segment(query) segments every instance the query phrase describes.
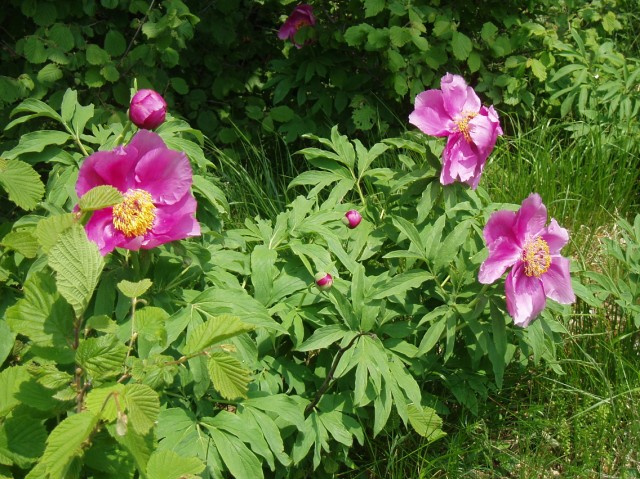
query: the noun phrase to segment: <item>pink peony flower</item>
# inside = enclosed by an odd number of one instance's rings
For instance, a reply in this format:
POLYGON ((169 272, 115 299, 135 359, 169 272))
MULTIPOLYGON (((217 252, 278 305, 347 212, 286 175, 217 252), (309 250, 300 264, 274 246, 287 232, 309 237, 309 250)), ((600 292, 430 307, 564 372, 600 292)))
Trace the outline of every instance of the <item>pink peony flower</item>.
POLYGON ((307 4, 301 4, 296 6, 285 22, 278 31, 278 37, 282 40, 288 39, 298 48, 300 48, 304 45, 298 44, 295 40, 295 36, 299 29, 305 26, 313 26, 316 22, 315 16, 313 14, 313 7, 307 4))
POLYGON ((517 212, 502 210, 492 214, 483 231, 484 237, 490 254, 480 267, 479 282, 486 284, 494 283, 511 266, 506 279, 505 288, 507 309, 515 324, 524 327, 531 323, 545 307, 547 297, 565 305, 576 302, 569 273, 569 260, 560 255, 560 251, 569 239, 568 232, 553 219, 547 227, 547 210, 538 194, 531 194, 523 203, 517 212))
POLYGON ((443 155, 443 165, 440 180, 443 185, 450 184, 457 180, 466 183, 475 189, 479 182, 486 160, 494 147, 497 137, 503 133, 497 114, 492 105, 488 108, 484 107, 472 87, 468 86, 462 77, 447 73, 441 80, 441 90, 428 90, 419 94, 416 98, 414 111, 409 115, 409 122, 416 126, 424 133, 434 136, 447 136, 448 140, 443 155))
POLYGON ((167 109, 167 105, 163 97, 158 93, 153 90, 147 89, 141 89, 133 97, 130 104, 129 113, 129 117, 136 126, 143 129, 153 129, 159 126, 165 121, 167 109))
POLYGON ((124 195, 123 203, 94 212, 86 227, 88 238, 97 244, 101 253, 105 255, 117 247, 133 250, 152 248, 171 241, 182 239, 200 234, 200 226, 195 217, 197 203, 190 190, 192 182, 192 169, 185 153, 168 149, 158 134, 141 129, 126 146, 119 146, 110 151, 99 151, 86 158, 80 168, 76 189, 77 195, 81 197, 94 187, 101 185, 112 185, 124 195))
POLYGON ((333 284, 333 279, 331 275, 325 272, 318 272, 315 276, 315 282, 317 287, 321 290, 327 290, 331 288, 333 284))
POLYGON ((357 227, 360 223, 362 221, 362 217, 360 213, 356 210, 349 210, 342 219, 343 222, 348 228, 353 229, 357 227))

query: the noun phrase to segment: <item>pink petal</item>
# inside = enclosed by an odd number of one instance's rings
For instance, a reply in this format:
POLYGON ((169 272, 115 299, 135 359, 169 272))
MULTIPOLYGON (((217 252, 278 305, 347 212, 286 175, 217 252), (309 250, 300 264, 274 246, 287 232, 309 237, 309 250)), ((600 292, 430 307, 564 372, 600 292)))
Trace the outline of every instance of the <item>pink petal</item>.
POLYGON ((514 227, 514 231, 522 246, 527 239, 537 236, 542 233, 546 223, 547 217, 547 211, 545 206, 542 202, 541 197, 536 193, 532 193, 529 197, 524 200, 521 207, 516 214, 516 219, 514 227))
POLYGON ((133 183, 133 169, 137 160, 137 152, 134 148, 124 147, 118 147, 113 150, 96 152, 85 159, 80 168, 76 185, 76 194, 81 197, 94 187, 102 185, 109 185, 113 186, 123 193, 129 189, 133 183))
POLYGON ((544 308, 546 304, 546 299, 543 285, 539 278, 527 276, 524 272, 524 263, 518 262, 507 276, 505 284, 505 289, 507 309, 513 319, 515 324, 522 327, 528 326, 540 313, 544 308))
POLYGON ((512 241, 506 236, 502 236, 495 241, 489 244, 489 255, 480 267, 478 278, 479 282, 485 284, 490 284, 494 282, 503 275, 508 268, 516 263, 521 257, 522 251, 518 245, 512 241))
POLYGON ((94 212, 92 216, 85 227, 88 239, 95 243, 98 247, 101 254, 105 255, 111 252, 114 248, 119 246, 122 241, 123 237, 122 233, 113 227, 112 217, 112 208, 107 208, 94 212))
POLYGON ((551 219, 551 221, 545 232, 543 232, 540 236, 545 240, 549 247, 550 254, 555 255, 559 254, 560 250, 568 243, 569 235, 566 229, 562 227, 560 227, 555 219, 551 219))
POLYGON ((152 231, 154 235, 168 235, 175 229, 173 225, 184 217, 194 218, 197 207, 197 203, 192 194, 188 192, 177 202, 170 205, 158 205, 156 211, 156 216, 153 224, 152 231))
POLYGON ((188 159, 185 153, 167 149, 163 147, 148 151, 145 155, 141 157, 135 169, 137 187, 146 191, 152 195, 154 204, 172 204, 179 200, 189 191, 192 181, 192 170, 188 159))
POLYGON ((562 304, 570 304, 575 302, 576 298, 572 287, 569 269, 569 260, 561 256, 553 256, 551 264, 547 272, 542 274, 540 278, 543 284, 546 296, 562 304))
POLYGON ((460 76, 447 73, 441 80, 441 86, 443 97, 444 107, 449 116, 453 118, 460 116, 463 112, 468 113, 475 113, 479 111, 481 104, 480 100, 477 96, 472 88, 468 87, 464 79, 460 76))
POLYGON ((502 210, 492 213, 487 223, 484 228, 483 233, 484 238, 487 245, 502 237, 506 237, 510 240, 515 243, 516 239, 513 233, 513 229, 515 222, 516 212, 508 210, 502 210))
POLYGON ((448 184, 457 179, 462 182, 466 182, 470 184, 479 182, 479 175, 477 175, 479 164, 483 162, 483 159, 479 157, 473 146, 466 141, 461 133, 455 133, 449 137, 443 153, 443 169, 441 173, 441 184, 448 184))
POLYGON ((488 156, 494 148, 497 137, 496 128, 496 124, 492 122, 487 116, 478 115, 469 121, 469 133, 473 142, 484 157, 488 157, 488 156))
POLYGON ((455 128, 455 124, 444 108, 442 92, 438 90, 428 90, 417 95, 415 101, 415 109, 409 116, 409 122, 419 128, 423 133, 434 136, 446 136, 452 133, 455 128))

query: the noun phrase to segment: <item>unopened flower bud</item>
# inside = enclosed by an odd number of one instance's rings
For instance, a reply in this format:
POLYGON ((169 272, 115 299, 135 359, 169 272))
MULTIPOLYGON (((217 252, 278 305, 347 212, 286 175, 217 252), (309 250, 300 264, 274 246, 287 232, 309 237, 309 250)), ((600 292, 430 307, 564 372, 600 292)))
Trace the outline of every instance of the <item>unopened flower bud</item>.
POLYGON ((317 286, 320 290, 327 290, 331 288, 333 283, 333 279, 331 275, 325 272, 320 272, 315 275, 315 282, 317 286))
POLYGON ((143 129, 153 129, 159 126, 165 121, 167 109, 167 105, 164 99, 160 94, 153 90, 147 89, 141 89, 133 97, 130 104, 129 113, 129 117, 136 126, 143 129))
POLYGON ((352 229, 356 228, 360 223, 362 219, 361 214, 356 210, 349 210, 345 215, 342 220, 345 225, 352 229))

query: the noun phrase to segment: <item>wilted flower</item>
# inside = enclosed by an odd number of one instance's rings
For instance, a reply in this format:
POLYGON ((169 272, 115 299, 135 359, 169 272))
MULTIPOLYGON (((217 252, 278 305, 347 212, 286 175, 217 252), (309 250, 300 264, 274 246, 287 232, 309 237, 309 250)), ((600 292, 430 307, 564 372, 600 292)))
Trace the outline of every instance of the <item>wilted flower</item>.
POLYGON ((524 327, 534 320, 545 307, 547 297, 563 304, 573 303, 575 299, 569 272, 569 260, 559 254, 569 238, 567 230, 559 226, 554 218, 547 227, 547 210, 538 194, 531 194, 523 203, 517 212, 502 210, 492 214, 483 231, 484 237, 490 254, 480 267, 479 282, 486 284, 494 283, 511 266, 505 284, 506 301, 508 312, 513 318, 515 324, 524 327))
POLYGON ((149 249, 168 242, 200 235, 200 226, 195 217, 197 203, 190 190, 192 182, 192 169, 185 153, 168 149, 158 134, 141 129, 126 146, 119 146, 109 151, 99 151, 89 156, 81 165, 76 186, 77 196, 81 197, 94 187, 101 185, 111 185, 123 194, 125 200, 114 206, 95 211, 86 226, 88 238, 97 244, 101 253, 105 255, 117 247, 133 250, 149 249))
POLYGON ((315 25, 316 19, 313 14, 313 10, 311 6, 307 4, 301 4, 296 6, 285 22, 278 31, 278 37, 282 40, 289 39, 297 48, 301 48, 303 46, 295 41, 295 37, 297 33, 302 27, 315 25))
POLYGON ((153 129, 159 126, 165 121, 167 109, 167 105, 163 97, 155 91, 150 89, 141 89, 133 97, 130 104, 129 113, 129 118, 137 127, 145 129, 153 129))
POLYGON ((323 272, 318 272, 315 276, 315 282, 317 286, 320 290, 327 290, 331 288, 333 283, 333 278, 329 273, 323 272))
POLYGON ((355 228, 359 225, 362 220, 361 214, 357 210, 353 210, 353 209, 348 211, 342 219, 343 223, 351 229, 355 228))
POLYGON ((449 137, 443 153, 443 165, 440 180, 444 186, 458 180, 466 183, 475 189, 479 182, 486 160, 493 149, 497 138, 502 132, 497 114, 492 105, 488 108, 482 106, 479 98, 472 87, 468 86, 462 77, 447 73, 441 80, 441 90, 428 90, 419 94, 415 101, 415 110, 409 115, 409 122, 428 135, 449 137))

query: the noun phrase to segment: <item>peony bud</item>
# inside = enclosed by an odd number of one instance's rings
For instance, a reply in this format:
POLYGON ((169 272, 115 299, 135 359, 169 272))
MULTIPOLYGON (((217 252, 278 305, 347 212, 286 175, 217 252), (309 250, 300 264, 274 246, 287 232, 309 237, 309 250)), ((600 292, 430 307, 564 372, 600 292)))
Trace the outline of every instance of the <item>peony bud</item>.
POLYGON ((360 223, 362 219, 361 214, 356 210, 349 210, 345 215, 342 220, 345 225, 352 229, 356 228, 360 223))
POLYGON ((167 109, 167 105, 164 99, 160 94, 153 90, 147 89, 141 89, 133 97, 130 104, 129 113, 130 120, 138 127, 144 129, 153 129, 161 125, 165 120, 167 109))
POLYGON ((315 282, 317 286, 320 290, 327 290, 331 288, 333 283, 333 279, 331 275, 325 272, 320 272, 315 275, 315 282))

